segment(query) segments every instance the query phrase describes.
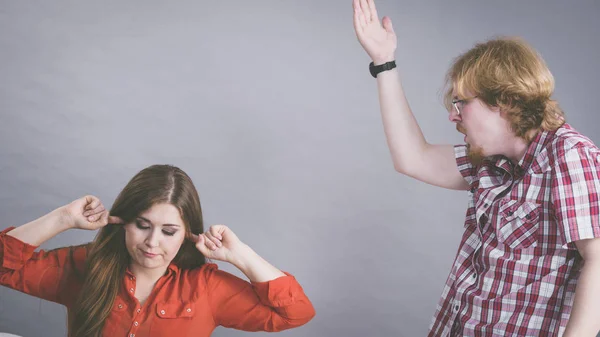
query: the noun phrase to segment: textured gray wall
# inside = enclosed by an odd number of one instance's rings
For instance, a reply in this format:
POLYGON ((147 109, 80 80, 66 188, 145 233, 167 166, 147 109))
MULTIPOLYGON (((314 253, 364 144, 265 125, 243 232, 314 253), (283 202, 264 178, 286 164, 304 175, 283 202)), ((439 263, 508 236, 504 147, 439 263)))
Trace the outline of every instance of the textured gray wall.
MULTIPOLYGON (((189 172, 198 187, 207 223, 225 223, 271 263, 296 275, 316 307, 317 317, 304 327, 286 332, 280 336, 420 336, 425 335, 461 236, 466 194, 431 187, 395 173, 386 146, 379 113, 375 83, 367 71, 368 58, 353 34, 351 0, 257 1, 50 1, 0 0, 0 229, 25 223, 87 193, 96 194, 109 206, 125 184, 139 169, 154 163, 171 163, 189 172)), ((599 89, 600 7, 597 1, 383 1, 378 1, 379 13, 391 16, 399 39, 398 62, 409 101, 429 142, 461 142, 441 103, 440 88, 451 59, 480 41, 496 35, 521 35, 544 55, 557 81, 556 97, 566 111, 571 124, 598 143, 600 115, 596 109, 599 89)), ((0 287, 0 330, 27 336, 64 336, 66 320, 63 307, 0 287)), ((92 240, 93 232, 69 231, 43 244, 46 249, 92 240)), ((214 336, 240 336, 246 333, 218 328, 214 336)))

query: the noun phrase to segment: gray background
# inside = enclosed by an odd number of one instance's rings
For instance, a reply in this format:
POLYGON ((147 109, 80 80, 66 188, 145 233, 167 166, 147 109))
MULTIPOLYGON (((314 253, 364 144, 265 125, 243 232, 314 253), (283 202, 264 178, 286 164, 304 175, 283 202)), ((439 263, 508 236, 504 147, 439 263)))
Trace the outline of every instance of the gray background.
MULTIPOLYGON (((304 327, 285 332, 281 336, 421 336, 425 335, 459 242, 467 195, 433 187, 394 173, 381 125, 375 83, 366 70, 369 60, 353 33, 351 0, 255 1, 1 1, 0 11, 0 229, 25 223, 87 193, 98 195, 108 206, 136 171, 155 163, 171 163, 190 173, 200 191, 206 223, 225 223, 272 264, 295 274, 316 307, 317 317, 304 327)), ((380 1, 379 14, 391 16, 399 39, 398 62, 409 101, 429 142, 461 142, 441 103, 442 78, 453 57, 480 41, 496 35, 521 35, 543 54, 557 81, 556 95, 573 126, 598 143, 600 139, 598 114, 600 9, 598 1, 427 1, 380 1)), ((0 286, 0 330, 27 336, 65 336, 65 308, 0 286)), ((62 234, 43 245, 47 249, 92 240, 94 232, 73 231, 62 234)), ((247 333, 218 328, 213 336, 241 336, 247 333)))

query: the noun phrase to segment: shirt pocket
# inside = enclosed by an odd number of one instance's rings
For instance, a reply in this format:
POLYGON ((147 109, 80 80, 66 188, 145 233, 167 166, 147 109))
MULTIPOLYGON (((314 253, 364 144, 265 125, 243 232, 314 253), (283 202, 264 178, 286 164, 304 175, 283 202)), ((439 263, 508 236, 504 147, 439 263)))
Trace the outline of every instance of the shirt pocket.
POLYGON ((105 322, 102 332, 102 336, 111 336, 115 335, 119 331, 127 331, 131 323, 130 319, 125 316, 129 316, 128 313, 129 307, 126 302, 121 299, 122 298, 117 297, 114 302, 110 313, 105 322))
POLYGON ((537 246, 538 240, 539 216, 541 205, 528 201, 520 201, 509 199, 511 200, 502 200, 499 206, 498 218, 495 231, 498 241, 503 244, 514 250, 519 249, 532 248, 537 246))
POLYGON ((161 336, 172 336, 176 330, 179 336, 187 336, 187 333, 191 333, 196 315, 196 303, 191 301, 167 301, 165 302, 157 302, 153 311, 154 319, 153 317, 150 331, 152 335, 161 336))
POLYGON ((195 311, 195 303, 188 301, 184 302, 158 302, 156 305, 156 314, 159 318, 164 319, 168 319, 189 318, 194 317, 195 311))

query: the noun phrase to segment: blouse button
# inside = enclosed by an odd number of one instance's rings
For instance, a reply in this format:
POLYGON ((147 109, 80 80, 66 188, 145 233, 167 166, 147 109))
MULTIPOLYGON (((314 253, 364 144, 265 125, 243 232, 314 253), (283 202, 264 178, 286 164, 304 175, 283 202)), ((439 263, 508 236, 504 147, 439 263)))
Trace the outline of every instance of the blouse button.
POLYGON ((163 315, 165 314, 165 310, 161 310, 160 312, 162 316, 163 315))
POLYGON ((188 313, 192 311, 191 308, 187 308, 186 310, 188 313))

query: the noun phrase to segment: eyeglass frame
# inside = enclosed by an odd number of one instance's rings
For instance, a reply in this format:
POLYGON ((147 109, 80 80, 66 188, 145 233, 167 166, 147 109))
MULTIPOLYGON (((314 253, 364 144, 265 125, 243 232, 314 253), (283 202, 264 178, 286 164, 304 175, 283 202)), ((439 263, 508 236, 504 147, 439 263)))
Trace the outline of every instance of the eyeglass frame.
POLYGON ((460 103, 462 103, 464 108, 464 104, 469 103, 467 102, 478 97, 477 95, 469 98, 459 99, 452 100, 451 102, 458 116, 462 115, 461 114, 460 109, 459 109, 457 104, 460 103))

